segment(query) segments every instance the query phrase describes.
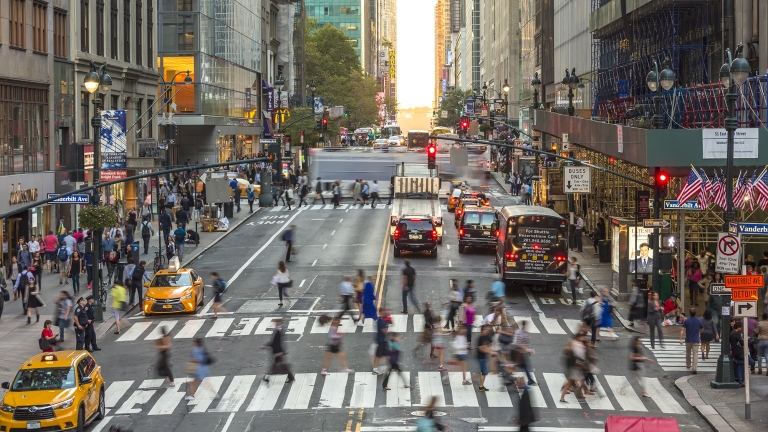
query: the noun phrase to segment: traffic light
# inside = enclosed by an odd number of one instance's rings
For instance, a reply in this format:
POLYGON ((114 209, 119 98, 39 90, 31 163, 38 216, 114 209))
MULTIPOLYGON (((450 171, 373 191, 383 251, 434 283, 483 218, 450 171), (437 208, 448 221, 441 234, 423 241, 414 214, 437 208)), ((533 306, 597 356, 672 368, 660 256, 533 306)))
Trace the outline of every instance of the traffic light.
POLYGON ((655 180, 654 185, 658 195, 661 200, 665 196, 667 192, 667 188, 669 180, 669 175, 665 172, 657 169, 655 176, 655 180))
POLYGON ((467 131, 469 126, 469 120, 466 118, 462 118, 461 121, 461 126, 462 130, 467 131))
POLYGON ((322 120, 322 130, 327 130, 328 124, 328 119, 324 118, 322 120))
POLYGON ((320 131, 318 130, 322 130, 322 120, 318 119, 319 120, 316 120, 315 130, 320 131))
POLYGON ((433 144, 429 144, 426 148, 426 150, 428 158, 428 168, 431 169, 437 169, 436 162, 437 147, 433 144))

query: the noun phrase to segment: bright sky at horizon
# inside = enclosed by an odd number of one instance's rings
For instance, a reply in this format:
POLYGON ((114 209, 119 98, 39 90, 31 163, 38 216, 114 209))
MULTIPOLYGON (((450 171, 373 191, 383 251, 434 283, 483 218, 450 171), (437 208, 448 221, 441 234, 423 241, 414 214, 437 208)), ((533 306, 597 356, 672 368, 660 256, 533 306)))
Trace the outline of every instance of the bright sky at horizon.
POLYGON ((437 0, 397 0, 397 45, 396 50, 397 66, 397 96, 399 107, 404 108, 432 106, 434 87, 434 9, 437 0))

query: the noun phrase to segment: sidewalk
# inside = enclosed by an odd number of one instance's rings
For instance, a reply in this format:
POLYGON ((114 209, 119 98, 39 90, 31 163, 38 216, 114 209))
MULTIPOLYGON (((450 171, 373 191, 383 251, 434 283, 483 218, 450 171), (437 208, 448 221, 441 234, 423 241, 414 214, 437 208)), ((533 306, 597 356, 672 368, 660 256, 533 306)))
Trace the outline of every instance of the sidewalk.
MULTIPOLYGON (((10 302, 5 303, 2 318, 0 318, 0 344, 3 348, 0 352, 0 382, 10 381, 20 365, 32 356, 40 352, 39 347, 35 343, 39 338, 43 328, 43 322, 53 316, 56 309, 55 301, 61 291, 65 289, 72 292, 72 285, 59 285, 59 274, 47 274, 47 269, 42 276, 42 298, 46 305, 40 309, 40 322, 36 323, 33 315, 31 325, 27 325, 26 316, 22 314, 22 304, 20 300, 13 302, 13 293, 10 302)), ((247 221, 252 214, 248 213, 248 205, 243 205, 240 213, 235 213, 230 222, 230 229, 225 232, 200 232, 200 244, 196 246, 186 244, 184 264, 188 264, 241 224, 247 221)), ((114 325, 114 320, 106 310, 104 316, 104 321, 96 324, 97 341, 114 325)), ((66 334, 65 342, 60 345, 65 349, 74 349, 76 339, 71 325, 66 334)), ((84 297, 90 294, 91 290, 87 289, 87 277, 81 275, 81 289, 80 294, 84 297)), ((150 262, 154 255, 154 250, 150 248, 148 255, 141 254, 141 259, 150 262)), ((156 246, 158 237, 154 236, 151 243, 156 246)), ((58 333, 58 327, 53 326, 54 333, 58 333)), ((12 287, 9 280, 8 290, 12 292, 12 287)), ((146 269, 151 272, 151 263, 146 269)), ((0 390, 0 399, 5 391, 0 390)), ((153 225, 156 229, 157 217, 153 225)), ((254 215, 260 209, 254 209, 254 215)))
POLYGON ((713 429, 718 432, 755 432, 768 429, 768 376, 750 375, 750 384, 751 420, 745 420, 745 388, 715 390, 710 388, 710 381, 714 379, 714 375, 688 375, 677 379, 675 385, 694 409, 696 409, 713 429))

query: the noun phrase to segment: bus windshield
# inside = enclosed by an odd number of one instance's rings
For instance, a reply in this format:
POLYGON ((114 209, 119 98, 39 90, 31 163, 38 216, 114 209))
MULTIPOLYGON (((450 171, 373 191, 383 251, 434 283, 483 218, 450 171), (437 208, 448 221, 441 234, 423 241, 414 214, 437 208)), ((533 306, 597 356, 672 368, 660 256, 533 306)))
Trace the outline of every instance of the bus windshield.
POLYGON ((397 135, 401 135, 401 130, 399 126, 397 125, 388 125, 381 128, 381 137, 385 138, 389 138, 391 136, 397 135))
POLYGON ((413 148, 420 149, 426 148, 429 143, 429 132, 425 131, 409 131, 407 144, 408 148, 413 149, 413 148))

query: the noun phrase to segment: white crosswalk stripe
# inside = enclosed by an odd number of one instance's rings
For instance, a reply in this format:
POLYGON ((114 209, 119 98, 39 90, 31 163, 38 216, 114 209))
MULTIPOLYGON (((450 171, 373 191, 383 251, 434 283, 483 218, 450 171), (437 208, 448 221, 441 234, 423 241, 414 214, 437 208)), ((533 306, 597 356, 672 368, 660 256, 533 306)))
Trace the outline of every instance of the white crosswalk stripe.
MULTIPOLYGON (((250 411, 369 408, 378 407, 415 407, 427 405, 433 397, 437 397, 437 406, 510 409, 516 398, 498 375, 491 374, 486 377, 485 386, 489 391, 482 393, 477 392, 478 382, 464 386, 461 372, 420 371, 416 372, 403 372, 402 377, 392 375, 388 384, 391 390, 385 391, 381 388, 383 377, 364 372, 349 373, 335 372, 325 376, 318 373, 296 373, 294 383, 286 383, 286 375, 270 376, 268 381, 260 380, 257 375, 215 376, 206 378, 199 387, 194 400, 184 401, 190 379, 177 379, 176 387, 161 387, 163 379, 154 379, 139 381, 118 381, 108 385, 106 403, 111 415, 143 414, 150 415, 169 415, 180 412, 202 413, 207 412, 217 413, 250 411)), ((645 412, 682 415, 687 413, 657 378, 646 379, 649 398, 641 398, 638 384, 631 384, 626 377, 613 375, 597 376, 598 383, 604 391, 580 401, 573 392, 565 396, 567 403, 559 402, 561 389, 566 379, 562 373, 537 373, 536 377, 541 387, 535 386, 530 388, 532 406, 541 408, 579 410, 645 412), (548 401, 542 396, 542 388, 552 398, 548 401)))
MULTIPOLYGON (((310 204, 299 207, 298 205, 294 204, 289 207, 285 205, 279 205, 263 210, 270 212, 286 212, 290 211, 294 212, 300 210, 310 211, 323 210, 334 210, 332 203, 330 204, 310 204)), ((381 204, 376 204, 376 207, 373 207, 369 204, 364 206, 360 204, 340 204, 339 208, 335 210, 390 210, 392 206, 385 203, 381 204)), ((442 206, 443 210, 447 210, 447 207, 444 203, 442 206)))
MULTIPOLYGON (((655 348, 651 348, 650 338, 640 338, 642 342, 648 352, 652 353, 659 365, 665 371, 675 372, 690 371, 686 366, 686 344, 680 344, 678 338, 668 338, 664 340, 663 348, 658 339, 655 342, 655 348)), ((717 362, 720 352, 720 343, 711 342, 709 359, 702 359, 701 346, 698 352, 697 367, 697 372, 716 372, 717 362)))
MULTIPOLYGON (((195 337, 214 338, 271 335, 274 327, 274 322, 279 316, 237 318, 235 314, 213 320, 200 318, 186 320, 136 321, 117 338, 117 342, 136 342, 157 340, 162 334, 163 328, 170 332, 172 339, 190 339, 195 337)), ((572 334, 580 328, 580 321, 574 319, 548 318, 521 316, 509 317, 519 324, 525 321, 529 333, 535 335, 543 334, 562 335, 572 334)), ((284 317, 286 324, 286 335, 327 334, 331 323, 320 324, 319 316, 284 317)), ((392 314, 391 331, 399 333, 422 333, 424 329, 424 320, 423 315, 392 314)), ((685 347, 670 343, 666 350, 657 349, 652 351, 661 359, 666 359, 666 363, 659 363, 675 370, 685 366, 684 361, 685 347)), ((345 334, 354 333, 376 333, 376 322, 367 318, 361 327, 357 326, 350 315, 344 315, 340 322, 340 331, 345 334)), ((712 359, 705 361, 699 359, 699 365, 703 366, 702 371, 707 371, 715 363, 719 348, 712 344, 712 359)), ((475 316, 474 326, 479 329, 483 319, 479 314, 475 316)), ((446 324, 445 317, 441 316, 441 325, 446 324)))

